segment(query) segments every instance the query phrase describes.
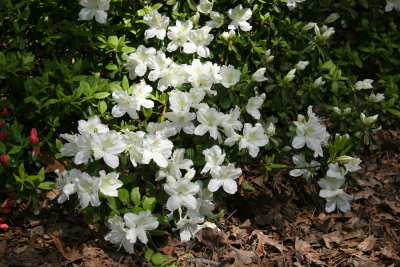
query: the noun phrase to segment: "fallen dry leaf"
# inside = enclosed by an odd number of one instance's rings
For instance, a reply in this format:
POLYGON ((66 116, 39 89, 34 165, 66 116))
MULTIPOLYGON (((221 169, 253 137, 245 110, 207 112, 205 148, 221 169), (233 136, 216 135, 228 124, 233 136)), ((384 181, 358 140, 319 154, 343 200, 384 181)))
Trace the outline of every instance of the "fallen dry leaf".
POLYGON ((232 246, 231 247, 234 252, 235 252, 238 257, 243 263, 247 265, 253 263, 253 261, 257 262, 257 258, 258 258, 254 251, 247 251, 238 249, 232 246))
POLYGON ((259 242, 256 251, 258 253, 263 253, 264 249, 264 245, 267 244, 273 246, 278 249, 281 253, 288 250, 285 246, 276 241, 262 233, 262 231, 258 230, 256 230, 252 232, 251 236, 256 235, 257 235, 258 240, 259 242))
POLYGON ((326 245, 328 248, 332 248, 331 243, 334 242, 338 244, 343 240, 343 235, 339 232, 341 231, 335 231, 328 234, 326 234, 322 236, 324 240, 326 245))
POLYGON ((296 237, 295 244, 295 248, 296 250, 301 252, 304 253, 311 251, 311 247, 309 243, 300 239, 298 238, 300 237, 296 237))
POLYGON ((363 199, 367 199, 375 193, 375 191, 374 190, 370 188, 367 188, 363 190, 363 191, 355 193, 354 196, 354 200, 363 199))
POLYGON ((385 257, 399 261, 400 259, 400 257, 398 257, 396 251, 394 251, 394 249, 390 243, 389 245, 385 246, 382 250, 381 248, 382 255, 386 256, 385 257))
POLYGON ((374 235, 371 235, 362 242, 358 245, 358 249, 364 251, 364 252, 372 250, 376 242, 376 237, 375 239, 374 235))

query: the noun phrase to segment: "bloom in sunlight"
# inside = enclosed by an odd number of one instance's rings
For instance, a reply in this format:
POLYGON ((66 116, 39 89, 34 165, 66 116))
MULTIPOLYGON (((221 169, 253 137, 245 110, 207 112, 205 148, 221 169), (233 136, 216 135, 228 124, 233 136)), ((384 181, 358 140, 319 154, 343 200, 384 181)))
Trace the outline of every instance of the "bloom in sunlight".
POLYGON ((193 25, 192 21, 188 20, 184 22, 180 21, 181 20, 176 20, 176 26, 172 26, 168 28, 169 32, 168 30, 167 36, 172 41, 168 44, 167 49, 168 52, 172 52, 176 50, 177 50, 178 47, 183 47, 185 43, 186 43, 188 39, 188 35, 190 31, 193 27, 193 25))
POLYGON ((175 180, 177 181, 164 184, 164 189, 170 197, 167 201, 167 209, 172 212, 182 207, 185 207, 191 209, 196 209, 197 204, 197 200, 194 196, 200 189, 199 185, 190 181, 191 180, 184 178, 175 180))
POLYGON ((199 180, 200 181, 196 181, 197 184, 199 184, 200 189, 196 196, 197 204, 196 209, 194 210, 188 210, 188 214, 191 214, 188 216, 195 217, 199 216, 201 217, 205 216, 210 217, 214 217, 214 215, 212 211, 215 209, 215 205, 213 201, 213 193, 208 190, 207 188, 203 188, 203 182, 199 180))
POLYGON ((64 143, 60 151, 60 153, 64 156, 69 157, 73 157, 79 151, 76 142, 76 140, 78 136, 77 134, 73 135, 69 134, 62 134, 59 136, 69 142, 65 144, 64 143))
POLYGON ((103 134, 92 135, 92 141, 94 156, 96 160, 102 158, 107 165, 112 168, 117 168, 119 164, 119 160, 118 155, 124 151, 127 146, 123 141, 119 134, 115 131, 111 131, 103 134))
POLYGON ((98 173, 100 174, 99 181, 100 192, 105 195, 108 196, 118 197, 118 189, 119 188, 124 184, 118 179, 119 175, 115 172, 107 173, 103 170, 102 170, 98 173))
POLYGON ((264 68, 261 68, 256 71, 251 77, 251 79, 257 82, 259 82, 266 81, 267 79, 264 75, 266 71, 266 70, 265 66, 264 68))
POLYGON ((87 207, 89 203, 94 207, 100 206, 101 203, 99 199, 98 193, 100 188, 99 187, 99 178, 95 177, 91 177, 90 175, 86 173, 82 173, 78 181, 77 180, 78 196, 80 203, 80 205, 83 209, 87 207))
POLYGON ((222 150, 219 146, 215 145, 209 149, 206 149, 202 152, 205 157, 206 163, 201 172, 202 173, 206 173, 215 168, 221 165, 224 161, 226 154, 221 152, 223 151, 222 150))
POLYGON ((111 228, 111 232, 110 232, 103 238, 107 241, 113 244, 120 246, 122 245, 127 252, 131 254, 135 253, 134 252, 134 243, 130 242, 130 241, 127 237, 127 233, 128 229, 125 227, 125 223, 121 216, 116 215, 114 218, 108 220, 107 225, 110 230, 111 228))
POLYGON ((109 129, 107 126, 107 125, 102 124, 100 120, 97 116, 96 116, 89 118, 87 121, 83 120, 79 120, 78 123, 78 131, 82 134, 87 133, 91 134, 96 133, 105 133, 109 131, 109 129))
POLYGON ((254 127, 249 124, 250 123, 245 123, 243 131, 243 136, 240 141, 239 144, 239 150, 246 148, 248 149, 250 155, 254 158, 258 155, 260 147, 267 145, 269 141, 268 136, 264 133, 264 129, 260 123, 257 123, 254 127))
POLYGON ((128 145, 130 159, 133 166, 136 167, 138 163, 142 163, 143 155, 143 137, 144 137, 146 133, 142 131, 138 131, 132 132, 128 130, 125 130, 123 137, 124 142, 128 145))
POLYGON ((142 76, 146 73, 150 60, 151 59, 156 55, 156 51, 154 47, 147 48, 142 45, 138 46, 135 52, 128 55, 124 53, 125 54, 123 54, 127 61, 126 64, 125 64, 129 72, 129 78, 132 79, 136 78, 138 76, 142 76))
POLYGON ((240 79, 241 73, 240 71, 235 69, 232 65, 228 64, 230 65, 226 66, 225 65, 221 67, 220 71, 221 79, 222 77, 221 83, 225 88, 229 88, 236 84, 240 79))
POLYGON ((180 236, 181 242, 185 242, 189 241, 192 237, 194 237, 197 232, 203 227, 199 226, 204 222, 204 218, 200 217, 189 217, 189 218, 185 216, 184 218, 180 218, 180 219, 177 223, 177 228, 174 230, 180 230, 180 236))
POLYGON ((214 38, 213 34, 209 34, 211 28, 206 26, 196 30, 191 30, 188 35, 188 42, 184 43, 183 47, 184 49, 184 53, 191 54, 195 53, 195 52, 201 57, 202 57, 206 58, 210 56, 210 51, 208 47, 207 47, 213 39, 214 38))
POLYGON ((200 0, 200 4, 198 5, 197 6, 197 10, 201 13, 205 14, 209 14, 211 12, 213 5, 213 0, 209 1, 210 0, 200 0))
POLYGON ((316 170, 318 170, 320 165, 321 164, 316 161, 312 160, 311 163, 306 162, 305 157, 302 155, 295 155, 291 158, 296 166, 296 168, 290 171, 290 175, 294 177, 298 177, 301 176, 307 180, 307 181, 314 177, 315 173, 316 175, 316 170))
POLYGON ((197 113, 197 119, 200 123, 195 129, 194 133, 197 135, 201 135, 201 136, 208 132, 209 132, 210 136, 215 139, 217 140, 221 140, 221 136, 218 130, 218 126, 220 126, 224 119, 224 114, 220 112, 219 112, 214 108, 209 108, 207 109, 200 109, 197 113))
POLYGON ((228 9, 228 15, 231 20, 232 20, 230 24, 228 25, 228 29, 236 30, 240 27, 241 30, 246 31, 250 31, 253 27, 246 21, 249 20, 252 15, 252 13, 251 9, 247 8, 243 8, 241 4, 232 9, 228 9))
POLYGON ((143 157, 142 161, 144 164, 148 164, 152 158, 156 164, 161 168, 165 168, 169 165, 167 160, 172 153, 173 143, 160 134, 147 134, 143 140, 143 157))
POLYGON ((263 94, 259 96, 251 97, 248 101, 246 108, 247 113, 251 115, 254 118, 258 120, 259 119, 260 119, 261 114, 259 110, 259 109, 262 105, 266 97, 264 93, 263 94))
POLYGON ((92 143, 92 139, 90 134, 86 133, 83 134, 78 136, 76 139, 77 153, 75 154, 74 163, 78 165, 83 163, 87 163, 90 158, 91 160, 92 143))
POLYGON ((155 56, 150 58, 149 60, 148 67, 152 70, 148 75, 148 80, 153 81, 158 80, 162 72, 166 70, 172 62, 171 58, 166 57, 165 53, 161 51, 157 51, 156 55, 155 56))
POLYGON ((306 1, 304 0, 290 0, 287 2, 287 6, 290 11, 292 11, 297 5, 297 3, 300 3, 306 1))
POLYGON ((187 81, 187 75, 184 69, 184 67, 178 64, 174 63, 173 62, 170 66, 161 73, 160 74, 160 80, 158 81, 157 88, 158 90, 163 91, 167 89, 168 87, 172 87, 175 88, 180 86, 187 81))
POLYGON ((225 192, 229 194, 234 194, 237 190, 237 184, 235 180, 235 179, 239 178, 243 171, 239 168, 235 168, 235 166, 231 163, 229 163, 228 166, 218 166, 212 169, 211 172, 212 179, 210 181, 208 185, 208 190, 211 192, 215 192, 222 186, 225 192))
POLYGON ((168 166, 165 168, 161 168, 159 172, 157 174, 156 181, 163 180, 161 179, 167 178, 178 179, 182 177, 181 169, 188 170, 190 169, 193 164, 193 161, 189 159, 184 159, 185 150, 183 147, 182 149, 178 149, 173 152, 172 158, 168 160, 168 166))
POLYGON ((116 104, 112 109, 111 114, 115 117, 121 117, 127 113, 128 113, 131 118, 134 119, 139 119, 138 115, 136 111, 136 106, 137 106, 134 98, 130 95, 129 95, 127 91, 115 91, 112 93, 112 97, 116 104))
POLYGON ((127 231, 127 239, 132 243, 136 243, 138 238, 143 244, 147 244, 148 239, 147 236, 146 231, 153 230, 157 228, 159 223, 157 219, 153 216, 149 210, 147 210, 139 213, 140 214, 126 213, 124 217, 125 222, 129 229, 127 231))
POLYGON ((96 21, 100 23, 106 23, 107 19, 107 12, 104 12, 109 9, 111 0, 80 0, 80 4, 85 7, 83 8, 82 8, 79 14, 79 18, 82 20, 92 20, 94 16, 96 20, 96 21))
POLYGON ((166 29, 168 26, 169 22, 169 18, 166 16, 162 16, 157 10, 153 10, 151 14, 145 14, 143 18, 145 22, 150 28, 151 29, 146 30, 145 33, 145 38, 147 39, 152 38, 156 36, 158 39, 162 40, 165 38, 166 34, 166 29))
POLYGON ((190 113, 189 111, 193 101, 189 93, 173 90, 169 98, 170 106, 172 112, 166 112, 164 115, 165 118, 171 121, 179 133, 181 129, 188 134, 193 134, 195 127, 191 121, 197 117, 194 113, 190 113))

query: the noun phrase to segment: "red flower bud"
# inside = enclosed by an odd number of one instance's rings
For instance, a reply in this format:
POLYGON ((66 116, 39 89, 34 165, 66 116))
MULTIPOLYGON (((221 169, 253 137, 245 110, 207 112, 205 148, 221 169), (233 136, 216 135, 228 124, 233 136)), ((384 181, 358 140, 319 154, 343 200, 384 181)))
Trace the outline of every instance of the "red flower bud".
POLYGON ((1 117, 6 116, 8 115, 8 110, 5 106, 1 112, 0 111, 0 116, 3 116, 1 117))
POLYGON ((36 128, 32 128, 31 130, 30 137, 30 142, 32 146, 34 146, 38 144, 39 142, 39 140, 37 136, 37 132, 36 128))
POLYGON ((8 208, 4 209, 0 209, 0 213, 7 214, 12 212, 12 209, 8 208))
POLYGON ((12 200, 10 197, 6 199, 1 206, 1 208, 4 208, 9 207, 12 201, 12 200))
POLYGON ((5 131, 1 131, 0 134, 0 140, 3 141, 7 138, 7 132, 5 131))
POLYGON ((0 229, 7 229, 10 227, 6 224, 0 224, 0 229))
POLYGON ((0 120, 0 130, 3 126, 3 122, 4 121, 0 120))
POLYGON ((36 147, 32 149, 32 153, 35 151, 38 157, 39 156, 40 156, 41 151, 40 153, 40 147, 36 147))
POLYGON ((0 224, 3 224, 5 222, 5 218, 0 217, 0 224))
POLYGON ((0 163, 1 163, 6 166, 7 164, 8 166, 8 159, 7 155, 1 155, 0 158, 0 163))

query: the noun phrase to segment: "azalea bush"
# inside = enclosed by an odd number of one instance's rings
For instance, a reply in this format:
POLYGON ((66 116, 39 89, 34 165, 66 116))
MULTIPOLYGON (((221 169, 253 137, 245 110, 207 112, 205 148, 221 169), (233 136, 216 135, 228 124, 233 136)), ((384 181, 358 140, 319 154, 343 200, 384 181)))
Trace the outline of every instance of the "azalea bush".
MULTIPOLYGON (((360 169, 361 162, 356 153, 377 146, 373 134, 385 123, 393 123, 398 113, 397 76, 382 76, 377 80, 375 71, 368 70, 369 77, 362 73, 368 58, 355 60, 366 49, 339 47, 336 35, 350 23, 355 23, 347 1, 338 2, 325 0, 255 1, 137 1, 85 0, 63 3, 36 0, 17 4, 7 1, 2 2, 3 24, 10 23, 9 19, 18 16, 15 26, 6 30, 14 39, 0 55, 0 70, 5 83, 21 89, 24 101, 20 104, 10 85, 3 87, 7 103, 14 103, 16 110, 32 109, 37 112, 19 114, 21 121, 36 120, 49 133, 42 144, 58 157, 67 157, 67 169, 57 171, 56 185, 61 191, 57 202, 77 201, 88 220, 103 219, 111 231, 104 238, 130 253, 134 253, 134 245, 142 246, 148 243, 148 233, 157 234, 167 226, 178 232, 183 242, 190 240, 203 226, 216 228, 215 221, 224 214, 215 209, 217 203, 238 191, 237 179, 243 174, 242 167, 253 162, 261 163, 265 180, 272 179, 278 170, 284 170, 286 180, 301 179, 306 183, 316 183, 320 188, 319 195, 326 200, 325 208, 327 212, 350 210, 353 197, 348 192, 349 185, 355 186, 351 174, 360 169), (16 57, 28 57, 19 68, 9 68, 7 63, 16 57), (27 77, 21 81, 17 79, 22 73, 27 77), (44 19, 41 12, 49 15, 44 19)), ((395 16, 396 3, 388 1, 388 6, 381 2, 374 7, 391 22, 395 16)), ((369 4, 360 3, 368 11, 369 4)))

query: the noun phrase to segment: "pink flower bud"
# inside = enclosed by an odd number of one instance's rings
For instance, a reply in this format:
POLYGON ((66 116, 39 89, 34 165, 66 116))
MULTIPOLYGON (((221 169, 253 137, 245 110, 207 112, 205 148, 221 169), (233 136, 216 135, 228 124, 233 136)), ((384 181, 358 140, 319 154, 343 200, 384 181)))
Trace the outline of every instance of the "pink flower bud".
POLYGON ((6 224, 0 224, 0 229, 7 229, 10 227, 6 224))
POLYGON ((6 166, 7 164, 8 166, 8 159, 7 155, 1 155, 0 158, 0 163, 1 163, 6 166))
POLYGON ((5 131, 1 131, 0 134, 0 140, 3 141, 7 138, 7 132, 5 131))
POLYGON ((38 144, 39 142, 38 135, 37 137, 37 132, 36 128, 32 128, 30 134, 30 142, 32 146, 34 146, 38 144))
POLYGON ((32 149, 32 153, 33 152, 35 151, 38 157, 39 156, 40 156, 41 151, 40 153, 40 147, 36 147, 32 149))
POLYGON ((1 208, 4 208, 9 207, 12 201, 12 200, 10 197, 6 199, 1 206, 1 208))

